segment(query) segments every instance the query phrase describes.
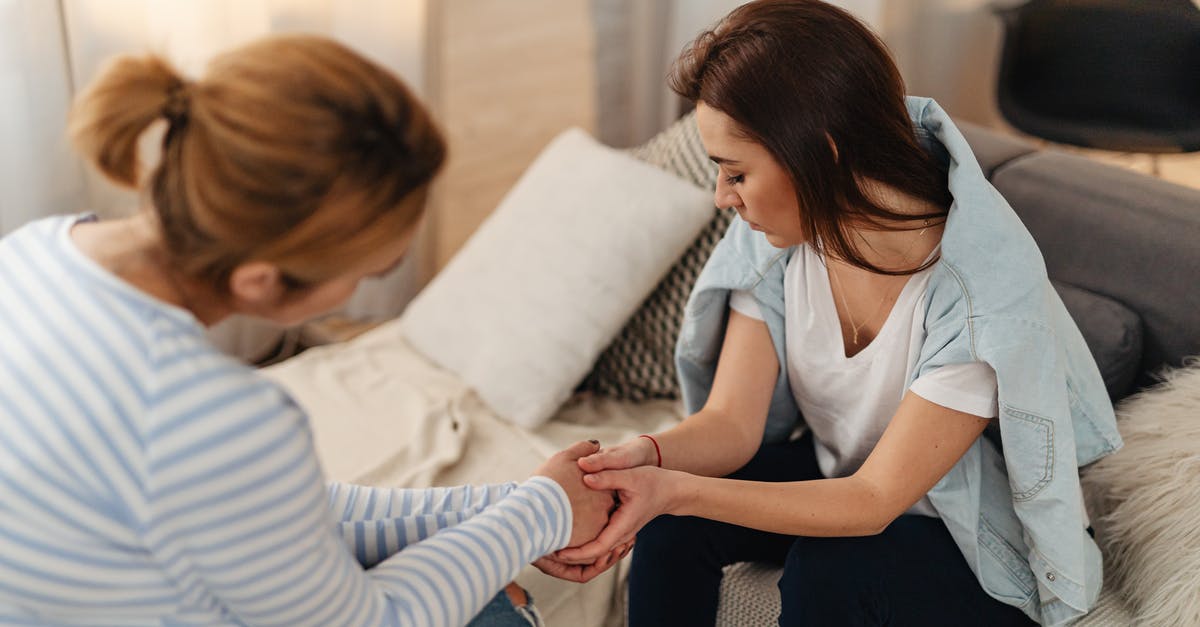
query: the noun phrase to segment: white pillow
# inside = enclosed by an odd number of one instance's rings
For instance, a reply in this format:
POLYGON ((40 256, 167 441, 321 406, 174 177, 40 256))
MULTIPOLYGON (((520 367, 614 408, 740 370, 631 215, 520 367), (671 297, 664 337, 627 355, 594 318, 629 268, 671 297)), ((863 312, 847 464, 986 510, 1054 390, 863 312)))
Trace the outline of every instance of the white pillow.
POLYGON ((1200 596, 1196 590, 1200 577, 1200 360, 1192 360, 1189 366, 1166 372, 1161 384, 1126 399, 1117 406, 1118 424, 1125 443, 1124 448, 1086 468, 1081 477, 1098 542, 1105 557, 1105 578, 1131 602, 1136 625, 1200 625, 1200 596))
POLYGON ((404 336, 432 361, 460 375, 500 417, 530 429, 545 422, 577 387, 599 355, 714 214, 711 194, 677 177, 598 143, 580 129, 569 129, 552 141, 448 265, 408 307, 400 322, 404 336))

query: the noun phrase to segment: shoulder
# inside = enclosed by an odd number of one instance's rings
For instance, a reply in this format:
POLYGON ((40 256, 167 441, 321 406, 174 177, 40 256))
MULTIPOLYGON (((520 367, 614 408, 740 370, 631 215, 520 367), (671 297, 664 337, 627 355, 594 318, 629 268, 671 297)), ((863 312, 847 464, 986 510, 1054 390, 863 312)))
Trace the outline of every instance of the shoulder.
POLYGON ((0 240, 4 242, 19 239, 51 239, 63 229, 74 223, 87 218, 87 213, 78 215, 56 215, 32 220, 17 228, 0 240))
POLYGON ((65 251, 61 250, 64 239, 63 234, 78 217, 64 216, 56 216, 28 222, 0 239, 0 259, 3 267, 15 271, 20 267, 22 273, 30 278, 37 278, 28 274, 30 270, 50 270, 60 265, 65 251))
POLYGON ((933 360, 932 366, 976 361, 973 306, 966 283, 958 270, 943 259, 936 264, 931 272, 925 296, 924 324, 925 338, 922 348, 922 362, 933 360))
POLYGON ((264 424, 274 421, 282 421, 282 426, 293 428, 304 423, 303 413, 283 388, 254 369, 220 352, 201 334, 160 320, 155 322, 152 336, 154 376, 150 397, 151 415, 148 427, 151 433, 160 435, 173 430, 187 429, 190 423, 207 423, 205 429, 234 428, 239 424, 256 422, 264 424))
POLYGON ((974 314, 967 282, 961 271, 948 260, 942 257, 931 270, 925 298, 925 316, 927 327, 931 324, 963 324, 974 314))

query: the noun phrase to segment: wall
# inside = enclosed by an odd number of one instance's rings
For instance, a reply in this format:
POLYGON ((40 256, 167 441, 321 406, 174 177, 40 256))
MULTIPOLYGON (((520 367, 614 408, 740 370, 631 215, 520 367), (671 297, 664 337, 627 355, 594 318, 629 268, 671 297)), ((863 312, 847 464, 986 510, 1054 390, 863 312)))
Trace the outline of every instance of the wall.
POLYGON ((995 85, 1002 34, 1001 22, 991 13, 989 0, 887 0, 880 11, 878 29, 891 50, 904 77, 910 94, 932 97, 954 116, 988 126, 1003 127, 1003 122, 995 102, 995 85))
MULTIPOLYGON (((422 93, 424 82, 424 26, 425 0, 357 0, 352 3, 329 0, 85 0, 62 0, 70 62, 72 91, 77 93, 90 83, 110 57, 123 53, 157 52, 170 58, 186 76, 199 77, 207 61, 215 54, 269 33, 300 31, 323 33, 338 39, 389 68, 422 93)), ((124 215, 137 206, 136 194, 116 188, 89 170, 87 184, 90 207, 103 215, 124 215)), ((153 157, 154 140, 146 142, 148 157, 153 157)))
POLYGON ((568 127, 577 126, 595 132, 595 98, 594 43, 587 0, 439 0, 430 5, 430 63, 428 70, 431 102, 450 143, 449 161, 434 187, 430 227, 435 243, 433 266, 442 267, 498 203, 548 141, 568 127))
POLYGON ((0 236, 30 221, 43 216, 80 210, 85 204, 82 167, 72 153, 62 127, 72 97, 59 4, 43 0, 0 0, 0 137, 4 138, 0 145, 0 236))

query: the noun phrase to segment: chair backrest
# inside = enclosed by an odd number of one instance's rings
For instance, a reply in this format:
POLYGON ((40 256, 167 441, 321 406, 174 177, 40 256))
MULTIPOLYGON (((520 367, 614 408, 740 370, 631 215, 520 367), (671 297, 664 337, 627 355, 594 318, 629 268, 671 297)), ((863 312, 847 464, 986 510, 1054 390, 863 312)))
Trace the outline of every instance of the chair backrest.
MULTIPOLYGON (((1006 27, 997 91, 1001 112, 1020 129, 1025 116, 1040 116, 1083 125, 1136 129, 1166 135, 1200 132, 1200 9, 1190 0, 1032 0, 1026 4, 998 11, 1006 27)), ((1200 148, 1189 144, 1178 148, 1188 152, 1200 148)), ((1046 137, 1056 141, 1069 141, 1069 137, 1046 137)), ((1096 145, 1086 141, 1069 142, 1096 145)), ((1023 129, 1044 136, 1035 130, 1023 129)))

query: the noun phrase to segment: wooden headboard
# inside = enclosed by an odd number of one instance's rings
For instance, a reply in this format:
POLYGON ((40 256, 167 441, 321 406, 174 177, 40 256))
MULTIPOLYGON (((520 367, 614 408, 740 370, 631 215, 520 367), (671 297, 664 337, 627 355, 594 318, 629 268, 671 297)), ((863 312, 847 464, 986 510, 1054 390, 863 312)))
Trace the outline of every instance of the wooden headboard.
POLYGON ((429 219, 422 235, 427 278, 444 266, 490 212, 548 141, 564 129, 576 125, 595 133, 596 111, 594 40, 588 0, 439 0, 428 3, 429 21, 427 82, 430 104, 449 141, 449 159, 431 193, 429 219))

